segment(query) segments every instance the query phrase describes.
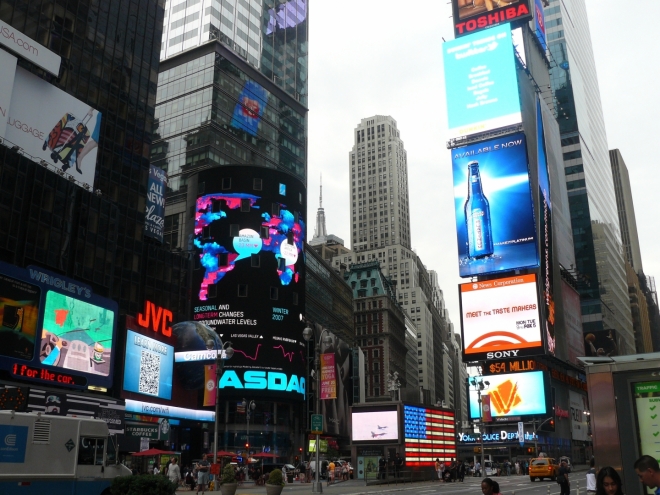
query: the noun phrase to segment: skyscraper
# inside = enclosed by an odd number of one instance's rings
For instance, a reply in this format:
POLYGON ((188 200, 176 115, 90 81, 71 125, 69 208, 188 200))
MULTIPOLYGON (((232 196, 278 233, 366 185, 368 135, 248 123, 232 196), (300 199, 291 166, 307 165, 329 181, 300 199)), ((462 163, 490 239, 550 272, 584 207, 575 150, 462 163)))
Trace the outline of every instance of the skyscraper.
POLYGON ((614 188, 608 154, 607 142, 586 9, 585 0, 551 0, 545 10, 545 23, 549 49, 556 63, 551 70, 551 83, 562 143, 566 182, 569 198, 577 270, 588 282, 580 287, 583 329, 586 334, 614 333, 613 337, 618 340, 618 351, 623 354, 632 353, 635 349, 624 262, 621 252, 621 240, 614 188))
POLYGON ((392 117, 376 115, 362 120, 354 132, 354 144, 349 156, 351 175, 351 247, 356 252, 361 252, 371 249, 398 244, 409 249, 411 244, 407 173, 407 155, 396 122, 392 117))

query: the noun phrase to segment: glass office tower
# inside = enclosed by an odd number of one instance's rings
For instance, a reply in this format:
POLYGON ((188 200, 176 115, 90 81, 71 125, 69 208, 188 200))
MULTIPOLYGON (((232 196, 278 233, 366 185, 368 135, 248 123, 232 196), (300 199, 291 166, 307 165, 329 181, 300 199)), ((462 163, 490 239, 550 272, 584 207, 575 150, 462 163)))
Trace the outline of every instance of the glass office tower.
POLYGON ((589 339, 596 339, 598 348, 602 348, 604 353, 634 354, 635 349, 615 195, 595 65, 589 30, 585 0, 551 0, 545 10, 545 19, 549 49, 555 62, 551 72, 551 82, 556 112, 561 134, 567 188, 569 197, 576 263, 580 278, 583 330, 589 339))

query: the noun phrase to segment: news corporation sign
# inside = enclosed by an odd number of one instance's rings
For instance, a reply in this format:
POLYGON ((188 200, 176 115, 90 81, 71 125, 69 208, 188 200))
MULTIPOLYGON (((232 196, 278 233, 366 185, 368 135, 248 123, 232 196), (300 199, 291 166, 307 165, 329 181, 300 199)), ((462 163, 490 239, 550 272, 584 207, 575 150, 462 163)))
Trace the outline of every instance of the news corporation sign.
MULTIPOLYGON (((519 442, 519 437, 518 432, 509 432, 502 430, 499 432, 486 433, 482 435, 484 443, 493 443, 497 442, 501 443, 508 442, 519 442)), ((462 443, 471 444, 475 444, 479 442, 479 437, 476 435, 468 433, 458 433, 458 441, 462 443)), ((533 441, 539 437, 533 433, 525 432, 524 437, 524 441, 533 441)))

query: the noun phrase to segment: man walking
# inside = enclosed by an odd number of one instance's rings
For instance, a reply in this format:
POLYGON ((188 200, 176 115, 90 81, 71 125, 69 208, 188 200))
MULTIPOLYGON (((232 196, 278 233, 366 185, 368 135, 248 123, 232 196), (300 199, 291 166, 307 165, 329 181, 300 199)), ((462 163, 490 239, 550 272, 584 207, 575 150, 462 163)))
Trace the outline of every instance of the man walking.
POLYGON ((570 482, 568 476, 569 471, 567 465, 566 461, 562 461, 558 471, 557 482, 559 483, 561 491, 559 495, 570 495, 570 482))
POLYGON ((586 485, 587 495, 596 495, 596 479, 595 460, 591 458, 590 463, 590 468, 586 474, 586 485))
POLYGON ((655 488, 655 494, 660 495, 660 466, 657 460, 651 456, 647 455, 643 455, 634 464, 635 471, 640 481, 649 488, 655 488))

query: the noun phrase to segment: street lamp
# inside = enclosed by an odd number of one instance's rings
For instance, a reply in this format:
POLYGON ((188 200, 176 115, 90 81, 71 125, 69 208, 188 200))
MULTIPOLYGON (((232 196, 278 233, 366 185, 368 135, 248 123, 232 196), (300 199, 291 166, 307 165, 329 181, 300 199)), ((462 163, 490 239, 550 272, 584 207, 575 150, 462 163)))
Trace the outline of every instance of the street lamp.
POLYGON ((247 431, 247 441, 246 445, 247 449, 247 457, 249 458, 250 454, 249 453, 250 440, 249 439, 249 428, 251 411, 252 411, 256 408, 256 404, 254 400, 252 400, 248 403, 245 397, 242 402, 242 406, 246 408, 247 431))
MULTIPOLYGON (((323 340, 323 334, 327 332, 330 333, 329 329, 323 329, 320 334, 318 343, 315 344, 314 372, 316 380, 315 403, 315 413, 320 414, 320 378, 319 361, 320 347, 322 340, 324 344, 332 344, 332 339, 330 335, 327 335, 323 340)), ((322 484, 320 481, 320 462, 319 458, 320 444, 320 436, 317 432, 316 437, 315 452, 315 480, 312 486, 312 493, 323 493, 322 484)), ((308 342, 314 338, 314 332, 310 326, 307 326, 303 331, 303 339, 308 342)))
POLYGON ((218 335, 217 341, 214 339, 207 340, 206 345, 208 350, 215 350, 215 369, 216 373, 215 388, 215 413, 214 436, 214 451, 213 464, 217 463, 218 441, 219 415, 219 384, 224 365, 224 360, 230 359, 234 355, 234 350, 230 341, 223 343, 218 335), (218 348, 218 340, 220 344, 218 348))
POLYGON ((480 415, 480 432, 481 466, 482 471, 485 476, 484 449, 483 439, 484 431, 483 407, 482 405, 482 392, 486 390, 490 385, 489 381, 484 380, 479 377, 474 377, 470 380, 470 384, 474 387, 478 395, 478 400, 480 415))

